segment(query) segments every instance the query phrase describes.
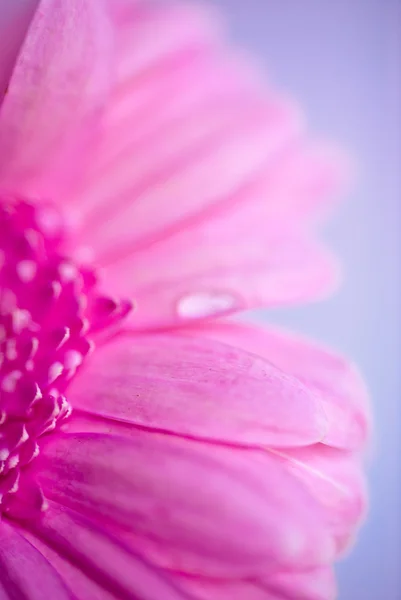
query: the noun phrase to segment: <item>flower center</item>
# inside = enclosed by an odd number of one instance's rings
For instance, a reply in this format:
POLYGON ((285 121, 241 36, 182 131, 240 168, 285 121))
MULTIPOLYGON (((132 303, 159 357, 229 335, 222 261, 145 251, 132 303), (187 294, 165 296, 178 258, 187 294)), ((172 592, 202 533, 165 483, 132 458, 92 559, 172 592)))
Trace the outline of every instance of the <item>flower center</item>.
POLYGON ((27 202, 3 197, 0 201, 0 514, 7 511, 15 501, 23 468, 39 454, 41 436, 56 429, 71 413, 71 407, 65 395, 67 386, 93 347, 99 332, 124 318, 133 306, 128 302, 118 302, 97 293, 97 278, 93 269, 78 266, 61 252, 66 241, 62 217, 52 205, 33 206, 27 202))

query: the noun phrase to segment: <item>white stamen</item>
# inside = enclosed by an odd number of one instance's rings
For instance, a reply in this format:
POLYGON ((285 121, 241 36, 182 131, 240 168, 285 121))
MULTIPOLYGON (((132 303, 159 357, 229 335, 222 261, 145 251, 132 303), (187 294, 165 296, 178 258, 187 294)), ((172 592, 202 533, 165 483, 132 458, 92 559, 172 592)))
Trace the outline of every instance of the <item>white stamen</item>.
POLYGON ((50 367, 48 371, 48 377, 49 383, 53 383, 61 374, 63 371, 63 365, 59 362, 54 362, 50 367))
POLYGON ((58 270, 61 277, 65 282, 72 281, 77 278, 78 274, 78 272, 76 268, 73 264, 65 262, 64 262, 59 265, 59 266, 58 270))
POLYGON ((16 266, 17 273, 22 282, 29 282, 33 280, 36 274, 37 266, 35 262, 31 260, 23 260, 18 262, 16 266))
POLYGON ((4 377, 1 383, 1 389, 5 392, 11 393, 15 391, 17 383, 21 378, 22 376, 22 372, 18 370, 16 370, 9 373, 9 374, 4 377))

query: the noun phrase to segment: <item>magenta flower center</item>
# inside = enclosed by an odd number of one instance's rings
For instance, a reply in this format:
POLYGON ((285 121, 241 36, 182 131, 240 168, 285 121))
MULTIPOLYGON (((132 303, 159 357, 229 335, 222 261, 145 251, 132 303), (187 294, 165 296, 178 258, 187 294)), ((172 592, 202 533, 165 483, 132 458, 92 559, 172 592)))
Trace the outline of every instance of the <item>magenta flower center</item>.
POLYGON ((5 512, 10 497, 18 492, 21 470, 38 455, 40 448, 40 437, 54 430, 71 414, 71 407, 65 394, 67 386, 92 349, 100 331, 123 318, 132 307, 129 302, 118 302, 97 293, 97 279, 93 269, 80 267, 62 253, 66 241, 62 218, 53 206, 43 204, 35 207, 27 202, 7 198, 0 200, 0 510, 5 512))

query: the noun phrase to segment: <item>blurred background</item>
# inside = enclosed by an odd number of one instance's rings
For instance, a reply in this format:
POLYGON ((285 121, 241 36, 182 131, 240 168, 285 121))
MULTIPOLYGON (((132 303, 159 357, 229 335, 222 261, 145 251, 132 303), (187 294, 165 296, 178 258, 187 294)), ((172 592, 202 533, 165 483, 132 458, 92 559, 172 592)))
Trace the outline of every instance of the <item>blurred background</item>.
POLYGON ((327 228, 325 237, 344 263, 345 279, 340 291, 330 301, 298 309, 281 310, 262 314, 261 318, 290 326, 331 345, 354 359, 363 371, 372 395, 377 430, 370 475, 371 507, 369 517, 354 551, 338 568, 340 584, 340 600, 401 600, 401 525, 400 521, 401 463, 400 441, 401 407, 401 0, 208 0, 224 9, 234 38, 256 53, 272 79, 294 95, 304 105, 312 129, 341 144, 357 160, 359 173, 356 186, 327 228))

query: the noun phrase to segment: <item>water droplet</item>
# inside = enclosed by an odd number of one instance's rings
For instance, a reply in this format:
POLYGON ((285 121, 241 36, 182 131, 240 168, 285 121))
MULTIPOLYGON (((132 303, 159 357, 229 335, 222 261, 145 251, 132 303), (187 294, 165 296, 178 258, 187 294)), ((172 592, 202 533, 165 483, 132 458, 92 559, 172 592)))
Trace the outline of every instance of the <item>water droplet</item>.
POLYGON ((234 309, 238 304, 236 297, 229 293, 225 292, 199 292, 197 293, 189 294, 181 298, 178 303, 177 308, 178 315, 182 318, 189 319, 195 319, 205 317, 217 316, 228 312, 234 309))

